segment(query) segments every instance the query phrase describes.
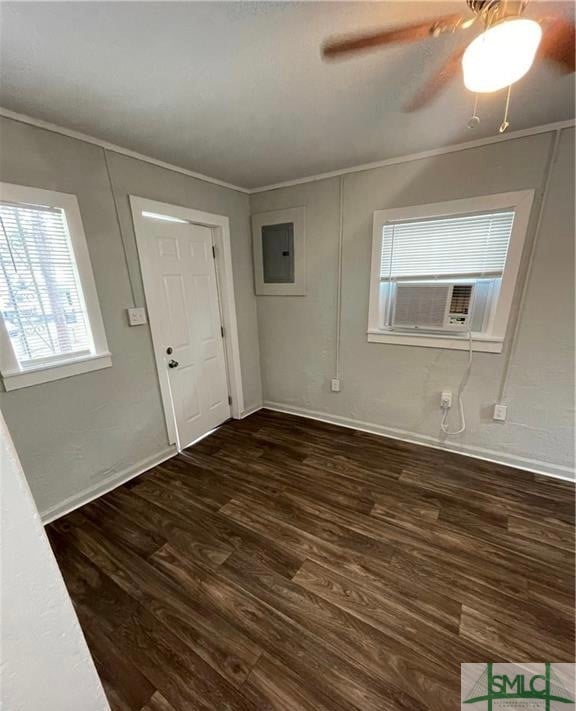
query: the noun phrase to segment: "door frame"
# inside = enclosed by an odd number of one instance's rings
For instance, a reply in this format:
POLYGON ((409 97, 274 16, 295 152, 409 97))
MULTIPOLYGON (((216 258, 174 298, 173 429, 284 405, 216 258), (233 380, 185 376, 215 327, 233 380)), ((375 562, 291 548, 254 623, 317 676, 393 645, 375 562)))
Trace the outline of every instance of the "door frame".
POLYGON ((231 413, 233 418, 240 419, 244 410, 244 405, 237 320, 234 290, 229 217, 141 197, 129 195, 141 273, 155 355, 156 365, 169 440, 171 444, 178 444, 176 419, 173 408, 168 376, 165 366, 163 344, 157 342, 152 325, 157 316, 150 308, 149 297, 151 293, 150 283, 147 288, 143 265, 143 244, 148 238, 146 227, 150 218, 142 217, 142 211, 163 215, 210 228, 212 232, 215 255, 215 265, 221 318, 224 331, 224 348, 229 391, 231 398, 231 413))

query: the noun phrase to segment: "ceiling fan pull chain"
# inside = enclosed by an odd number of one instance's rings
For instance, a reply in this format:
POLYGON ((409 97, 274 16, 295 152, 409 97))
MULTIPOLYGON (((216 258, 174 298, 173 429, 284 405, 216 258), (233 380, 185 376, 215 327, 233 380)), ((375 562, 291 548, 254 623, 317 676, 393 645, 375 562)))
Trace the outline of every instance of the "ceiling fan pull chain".
POLYGON ((468 121, 467 126, 469 129, 473 129, 477 128, 480 123, 480 119, 477 113, 478 106, 479 100, 479 95, 477 92, 475 95, 472 115, 468 121))
POLYGON ((504 118, 499 128, 499 132, 503 134, 509 126, 508 117, 510 101, 511 93, 511 85, 509 85, 508 88, 505 109, 504 118))

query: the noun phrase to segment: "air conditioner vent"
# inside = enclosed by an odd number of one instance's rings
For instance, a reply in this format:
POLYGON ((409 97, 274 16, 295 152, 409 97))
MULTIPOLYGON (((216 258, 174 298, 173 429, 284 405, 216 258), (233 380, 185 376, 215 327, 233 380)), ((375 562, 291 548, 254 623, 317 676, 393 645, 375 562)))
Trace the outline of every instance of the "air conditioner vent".
POLYGON ((420 328, 442 328, 445 319, 446 303, 450 290, 450 285, 434 285, 424 284, 420 285, 398 284, 396 291, 396 300, 394 314, 394 326, 420 328))

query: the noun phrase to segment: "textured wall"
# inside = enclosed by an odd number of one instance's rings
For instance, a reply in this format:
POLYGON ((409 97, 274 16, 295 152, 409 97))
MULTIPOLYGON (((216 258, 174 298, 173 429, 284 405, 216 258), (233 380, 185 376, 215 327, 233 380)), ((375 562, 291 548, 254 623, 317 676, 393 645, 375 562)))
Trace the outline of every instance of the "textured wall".
POLYGON ((169 451, 149 327, 128 327, 125 309, 132 305, 130 274, 138 306, 144 303, 137 255, 128 204, 128 193, 226 215, 230 218, 241 357, 246 409, 258 404, 261 399, 255 298, 253 294, 247 196, 242 194, 130 158, 107 154, 121 220, 122 235, 119 228, 102 148, 87 143, 3 118, 0 124, 0 180, 76 194, 78 198, 113 364, 111 368, 0 394, 0 403, 38 507, 43 514, 75 502, 87 491, 95 490, 118 473, 134 469, 169 451), (122 239, 126 246, 126 259, 122 239))
POLYGON ((504 400, 509 406, 507 423, 495 423, 491 418, 493 404, 498 401, 534 232, 553 134, 543 134, 347 175, 343 179, 343 217, 342 352, 344 374, 341 393, 330 393, 329 380, 334 377, 339 208, 339 177, 251 195, 251 213, 303 205, 307 207, 307 297, 258 297, 258 308, 262 377, 265 401, 366 425, 390 433, 440 445, 444 439, 440 430, 439 392, 446 389, 456 390, 465 366, 466 354, 460 351, 368 343, 366 337, 373 211, 380 209, 430 203, 493 193, 527 189, 536 190, 534 208, 503 354, 476 353, 465 399, 468 428, 462 436, 448 438, 449 445, 472 453, 570 476, 573 456, 574 221, 574 178, 571 165, 574 148, 574 129, 562 133, 523 308, 517 343, 512 353, 504 400))
POLYGON ((1 637, 2 652, 0 706, 8 711, 109 711, 109 707, 55 559, 51 550, 3 419, 0 415, 1 522, 0 553, 2 570, 1 587, 2 624, 1 637))

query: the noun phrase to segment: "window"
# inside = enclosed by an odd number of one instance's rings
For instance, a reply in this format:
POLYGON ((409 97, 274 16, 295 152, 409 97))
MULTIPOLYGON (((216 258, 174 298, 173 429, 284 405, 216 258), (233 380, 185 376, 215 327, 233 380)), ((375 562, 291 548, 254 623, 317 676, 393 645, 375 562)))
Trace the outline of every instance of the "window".
POLYGON ((1 357, 0 369, 6 390, 10 390, 101 368, 111 365, 76 196, 4 183, 0 185, 0 328, 1 357))
POLYGON ((374 215, 374 226, 368 340, 373 342, 453 348, 468 348, 468 339, 472 337, 474 350, 501 352, 533 196, 532 190, 415 207, 377 211, 374 215))

